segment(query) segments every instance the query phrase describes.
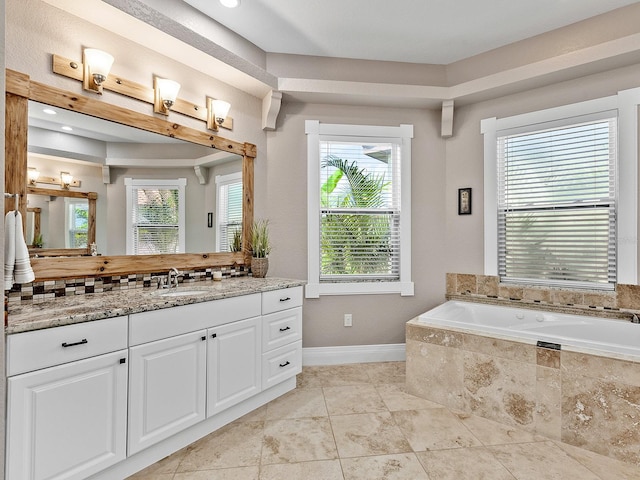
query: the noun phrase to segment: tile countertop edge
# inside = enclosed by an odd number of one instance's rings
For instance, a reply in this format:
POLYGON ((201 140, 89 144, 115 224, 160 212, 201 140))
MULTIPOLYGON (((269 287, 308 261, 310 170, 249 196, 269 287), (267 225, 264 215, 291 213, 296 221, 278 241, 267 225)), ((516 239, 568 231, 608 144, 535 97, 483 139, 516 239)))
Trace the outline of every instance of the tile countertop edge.
POLYGON ((164 297, 153 294, 155 288, 139 288, 109 292, 60 297, 40 302, 9 306, 9 319, 4 331, 7 335, 122 316, 137 313, 246 295, 306 285, 306 281, 281 278, 269 278, 255 279, 250 276, 234 279, 226 279, 220 282, 205 281, 183 284, 182 288, 204 290, 210 288, 212 292, 191 296, 164 297))

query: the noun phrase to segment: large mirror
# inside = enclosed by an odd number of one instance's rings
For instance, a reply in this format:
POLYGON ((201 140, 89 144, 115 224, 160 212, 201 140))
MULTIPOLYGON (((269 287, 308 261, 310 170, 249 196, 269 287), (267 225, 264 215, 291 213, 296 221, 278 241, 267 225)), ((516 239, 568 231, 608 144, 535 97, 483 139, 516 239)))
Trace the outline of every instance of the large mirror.
MULTIPOLYGON (((234 250, 233 234, 242 230, 242 156, 223 151, 33 101, 29 101, 28 156, 28 169, 44 179, 58 179, 63 171, 73 175, 76 183, 63 192, 94 191, 98 196, 96 211, 96 251, 101 255, 172 253, 227 252, 234 250), (150 217, 143 213, 159 205, 148 206, 136 203, 162 198, 153 182, 161 183, 182 178, 185 184, 183 224, 173 227, 173 233, 164 230, 161 239, 155 226, 139 227, 137 235, 127 235, 127 229, 135 228, 126 221, 136 206, 143 222, 150 217), (128 185, 135 182, 149 185, 135 189, 135 201, 127 203, 128 185), (179 228, 185 229, 182 245, 177 241, 179 228), (140 238, 145 235, 147 239, 142 246, 140 238)), ((44 208, 41 219, 49 221, 50 228, 41 231, 43 247, 47 249, 75 248, 70 246, 68 229, 69 219, 63 204, 73 202, 67 196, 65 201, 55 202, 56 197, 29 195, 27 208, 44 208)))
MULTIPOLYGON (((34 229, 37 208, 42 222, 42 206, 28 205, 27 168, 38 169, 41 176, 30 187, 96 193, 95 240, 99 255, 34 258, 31 263, 37 280, 152 272, 161 272, 173 266, 186 269, 249 265, 251 255, 250 229, 253 219, 253 163, 256 156, 256 145, 226 139, 217 133, 180 125, 172 112, 170 120, 159 115, 148 115, 106 103, 102 98, 85 96, 33 81, 25 74, 7 69, 5 121, 5 192, 19 195, 19 209, 27 219, 27 208, 32 209, 34 229), (132 230, 127 227, 127 185, 163 184, 175 180, 184 185, 184 247, 177 251, 191 252, 170 255, 146 251, 141 255, 128 255, 127 237, 132 230), (217 185, 239 180, 242 186, 228 194, 227 203, 241 196, 241 251, 230 251, 229 243, 216 238, 220 200, 217 185), (42 118, 46 113, 35 113, 44 105, 51 107, 61 116, 74 113, 63 122, 74 130, 74 134, 61 133, 50 119, 42 118), (73 174, 73 183, 63 186, 56 183, 62 172, 73 174), (95 126, 96 119, 106 120, 114 124, 95 126)), ((237 213, 228 215, 227 238, 231 240, 238 225, 237 213)), ((138 206, 150 206, 138 200, 138 206)), ((5 202, 5 212, 12 206, 5 202)))

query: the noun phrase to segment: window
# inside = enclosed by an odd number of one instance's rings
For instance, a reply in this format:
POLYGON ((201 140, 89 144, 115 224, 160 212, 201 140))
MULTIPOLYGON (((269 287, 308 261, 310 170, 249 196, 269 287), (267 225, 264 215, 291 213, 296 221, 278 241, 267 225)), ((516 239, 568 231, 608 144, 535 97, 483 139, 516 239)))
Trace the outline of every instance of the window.
POLYGON ((216 176, 216 203, 217 207, 216 226, 216 251, 221 252, 231 252, 242 251, 241 239, 242 231, 242 203, 243 199, 242 180, 242 172, 216 176))
POLYGON ((502 281, 542 281, 564 285, 614 287, 616 280, 616 145, 617 123, 615 113, 609 112, 601 119, 570 119, 567 125, 543 128, 539 124, 534 131, 513 134, 498 132, 498 272, 502 281))
POLYGON ((485 149, 485 275, 499 275, 501 282, 610 290, 618 283, 637 283, 637 128, 640 88, 621 92, 613 96, 501 119, 491 118, 482 121, 485 149))
POLYGON ((185 253, 185 193, 186 179, 182 178, 174 180, 145 180, 126 178, 125 182, 127 193, 127 254, 152 254, 185 253))
POLYGON ((306 127, 308 137, 309 205, 309 282, 307 286, 307 297, 332 294, 389 293, 413 294, 410 266, 410 166, 412 126, 384 127, 321 124, 316 121, 308 121, 306 127))
POLYGON ((87 248, 88 236, 88 201, 85 199, 65 198, 65 205, 66 211, 65 220, 66 226, 65 230, 67 233, 65 240, 65 248, 87 248))

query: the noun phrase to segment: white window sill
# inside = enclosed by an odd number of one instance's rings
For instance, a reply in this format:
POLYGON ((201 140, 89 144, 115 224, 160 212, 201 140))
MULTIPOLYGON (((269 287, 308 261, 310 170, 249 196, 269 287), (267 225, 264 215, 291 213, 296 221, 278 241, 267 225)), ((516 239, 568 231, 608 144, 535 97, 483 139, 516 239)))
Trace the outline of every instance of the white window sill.
POLYGON ((320 296, 335 295, 350 295, 373 294, 399 294, 402 296, 414 296, 414 282, 353 282, 351 283, 307 283, 305 290, 305 298, 319 298, 320 296))

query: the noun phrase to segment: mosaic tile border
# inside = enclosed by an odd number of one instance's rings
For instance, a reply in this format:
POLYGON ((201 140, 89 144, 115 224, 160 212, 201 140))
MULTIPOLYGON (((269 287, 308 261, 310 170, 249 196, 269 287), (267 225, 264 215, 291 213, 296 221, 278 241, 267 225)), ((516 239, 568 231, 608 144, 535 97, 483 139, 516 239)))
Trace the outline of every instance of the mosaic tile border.
POLYGON ((493 276, 459 273, 446 273, 446 299, 451 300, 459 299, 484 303, 507 304, 514 306, 526 304, 527 307, 538 307, 566 313, 571 313, 626 318, 635 313, 640 314, 640 285, 617 284, 615 291, 610 292, 594 290, 586 290, 529 286, 504 285, 499 282, 499 277, 493 276))
MULTIPOLYGON (((153 276, 166 276, 166 272, 153 273, 135 274, 83 278, 40 281, 22 285, 16 284, 8 291, 4 291, 9 304, 41 301, 66 296, 79 295, 148 287, 154 286, 153 276)), ((248 270, 241 266, 235 267, 210 268, 199 270, 182 270, 183 276, 178 279, 180 284, 189 284, 212 279, 214 271, 221 271, 223 279, 248 275, 248 270)))

